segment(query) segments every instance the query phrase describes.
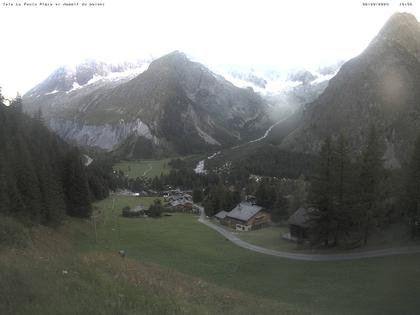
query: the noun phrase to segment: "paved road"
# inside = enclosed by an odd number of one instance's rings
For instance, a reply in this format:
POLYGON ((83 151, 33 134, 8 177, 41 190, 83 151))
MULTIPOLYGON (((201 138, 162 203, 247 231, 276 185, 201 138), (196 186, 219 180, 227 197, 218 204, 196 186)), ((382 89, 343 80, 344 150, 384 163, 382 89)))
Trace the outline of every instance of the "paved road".
POLYGON ((403 247, 374 250, 361 252, 355 252, 339 254, 308 254, 287 252, 269 249, 245 242, 229 231, 213 223, 206 219, 203 208, 200 208, 201 214, 198 221, 213 229, 223 235, 228 240, 236 245, 249 250, 263 254, 284 258, 295 260, 310 261, 340 261, 360 259, 376 257, 380 257, 405 254, 415 254, 420 253, 420 246, 403 247))

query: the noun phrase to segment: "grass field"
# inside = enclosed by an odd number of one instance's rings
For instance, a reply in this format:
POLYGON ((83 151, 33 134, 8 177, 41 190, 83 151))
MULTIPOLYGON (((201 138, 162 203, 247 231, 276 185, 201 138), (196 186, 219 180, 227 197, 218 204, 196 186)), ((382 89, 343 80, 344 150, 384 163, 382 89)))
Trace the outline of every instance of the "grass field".
POLYGON ((135 178, 143 176, 150 178, 164 174, 168 174, 171 168, 168 164, 171 159, 162 159, 160 160, 146 160, 126 161, 122 161, 118 163, 114 166, 114 169, 123 171, 129 178, 135 178))
MULTIPOLYGON (((293 251, 314 253, 315 252, 329 254, 340 252, 343 250, 339 248, 326 249, 324 248, 315 249, 311 249, 306 245, 297 245, 296 243, 285 240, 280 237, 284 234, 289 231, 287 226, 274 226, 248 232, 240 232, 232 231, 241 239, 252 244, 276 250, 285 251, 293 251)), ((420 245, 420 241, 415 241, 411 240, 406 226, 402 224, 389 225, 385 230, 377 231, 369 238, 367 245, 354 249, 354 251, 366 251, 394 247, 400 247, 420 245)))
POLYGON ((107 315, 128 314, 273 314, 280 310, 286 310, 291 314, 297 310, 292 306, 221 287, 158 265, 128 258, 122 259, 115 251, 107 249, 79 252, 73 241, 82 239, 89 241, 90 228, 88 223, 80 220, 69 220, 65 225, 54 231, 40 227, 32 229, 33 247, 22 249, 0 248, 0 313, 14 315, 103 314, 107 315))
POLYGON ((297 249, 297 244, 283 239, 281 237, 284 233, 288 232, 288 227, 269 227, 261 229, 242 233, 240 232, 236 233, 237 236, 243 240, 252 244, 275 250, 289 251, 293 251, 297 249))
MULTIPOLYGON (((238 247, 227 241, 219 234, 197 221, 197 217, 185 213, 157 219, 147 218, 123 218, 117 215, 125 205, 133 206, 139 203, 150 204, 154 198, 123 197, 114 195, 115 202, 112 198, 96 203, 98 241, 96 244, 93 226, 88 220, 70 220, 57 231, 45 228, 32 232, 35 246, 28 250, 0 250, 0 309, 3 314, 413 314, 418 313, 420 302, 418 295, 420 291, 420 255, 410 255, 341 262, 308 262, 287 260, 255 253, 238 247), (126 251, 126 258, 120 258, 117 252, 122 249, 126 251)), ((263 232, 253 238, 264 240, 263 232)))
MULTIPOLYGON (((418 295, 420 291, 420 255, 397 256, 356 261, 319 263, 295 261, 277 258, 251 252, 235 246, 213 231, 198 222, 196 217, 189 215, 176 215, 159 219, 119 219, 121 240, 117 234, 117 224, 111 212, 113 202, 109 199, 95 204, 105 211, 105 224, 99 227, 99 244, 86 240, 81 244, 84 251, 109 249, 113 250, 124 249, 129 257, 139 261, 158 264, 188 275, 201 278, 213 284, 290 306, 301 312, 335 314, 345 313, 360 314, 411 314, 417 312, 420 306, 418 295)), ((124 200, 118 197, 115 202, 115 209, 121 209, 127 202, 127 196, 124 200)))

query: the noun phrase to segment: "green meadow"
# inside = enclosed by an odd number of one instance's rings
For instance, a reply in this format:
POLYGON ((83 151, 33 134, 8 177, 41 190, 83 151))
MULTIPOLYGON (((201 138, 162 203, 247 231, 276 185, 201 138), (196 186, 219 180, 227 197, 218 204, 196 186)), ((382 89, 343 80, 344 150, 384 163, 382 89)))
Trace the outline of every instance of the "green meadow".
POLYGON ((121 161, 114 166, 114 170, 120 170, 124 172, 128 177, 134 179, 138 177, 144 176, 148 178, 153 178, 160 175, 169 173, 171 168, 168 164, 171 159, 167 159, 153 160, 151 159, 149 160, 121 161))
MULTIPOLYGON (((0 306, 3 314, 416 314, 420 306, 418 295, 420 291, 420 255, 406 255, 341 262, 305 262, 278 258, 255 253, 238 247, 227 241, 219 234, 198 222, 196 216, 187 214, 174 214, 160 218, 124 218, 120 216, 122 207, 140 204, 149 205, 155 198, 126 197, 114 195, 103 201, 95 203, 97 242, 92 220, 70 219, 61 227, 55 230, 41 227, 32 229, 32 246, 16 249, 0 248, 0 306), (126 253, 124 258, 118 253, 121 249, 126 253)), ((264 242, 274 231, 267 231, 254 236, 254 242, 264 242)))

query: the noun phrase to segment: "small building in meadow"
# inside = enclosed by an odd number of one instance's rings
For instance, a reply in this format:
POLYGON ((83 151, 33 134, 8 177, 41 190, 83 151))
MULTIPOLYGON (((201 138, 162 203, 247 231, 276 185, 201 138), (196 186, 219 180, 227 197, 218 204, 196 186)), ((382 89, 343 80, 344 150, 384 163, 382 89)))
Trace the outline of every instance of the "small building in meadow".
POLYGON ((215 215, 215 217, 221 225, 222 224, 226 224, 225 218, 226 220, 226 215, 229 213, 223 210, 219 212, 215 215))
POLYGON ((147 212, 148 210, 144 205, 140 204, 133 208, 131 208, 127 207, 122 210, 122 215, 125 217, 138 217, 147 215, 147 212))
POLYGON ((295 241, 300 241, 309 238, 309 230, 312 224, 311 215, 317 211, 315 208, 306 208, 300 207, 291 215, 287 222, 288 222, 289 228, 288 239, 295 241))
POLYGON ((271 220, 270 214, 267 212, 260 206, 247 202, 240 202, 232 211, 228 212, 223 220, 225 224, 239 231, 247 231, 261 228, 268 225, 271 220))

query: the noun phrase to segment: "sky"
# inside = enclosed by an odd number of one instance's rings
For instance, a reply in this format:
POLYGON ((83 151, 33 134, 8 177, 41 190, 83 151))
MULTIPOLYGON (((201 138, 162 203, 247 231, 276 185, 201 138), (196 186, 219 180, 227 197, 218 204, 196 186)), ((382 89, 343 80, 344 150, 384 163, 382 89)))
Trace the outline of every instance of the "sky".
POLYGON ((274 67, 279 69, 300 68, 314 69, 320 66, 331 64, 339 60, 347 60, 361 53, 393 12, 412 12, 420 21, 420 7, 417 0, 411 0, 412 6, 402 8, 396 0, 374 2, 388 2, 388 6, 381 7, 363 6, 361 0, 178 0, 76 0, 79 6, 63 7, 64 0, 45 0, 45 3, 61 3, 61 6, 40 6, 40 1, 33 1, 38 6, 25 6, 24 3, 32 3, 32 0, 18 0, 6 1, 0 0, 0 32, 2 44, 0 59, 0 86, 7 97, 14 97, 18 91, 22 94, 43 80, 59 66, 76 64, 88 58, 114 62, 138 58, 156 58, 175 50, 183 51, 193 59, 214 67, 227 66, 274 67), (92 2, 105 4, 98 7, 81 6, 82 2, 92 2), (5 6, 11 2, 14 6, 5 6))

